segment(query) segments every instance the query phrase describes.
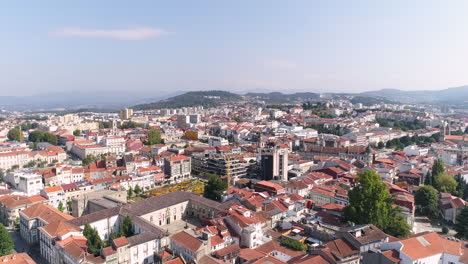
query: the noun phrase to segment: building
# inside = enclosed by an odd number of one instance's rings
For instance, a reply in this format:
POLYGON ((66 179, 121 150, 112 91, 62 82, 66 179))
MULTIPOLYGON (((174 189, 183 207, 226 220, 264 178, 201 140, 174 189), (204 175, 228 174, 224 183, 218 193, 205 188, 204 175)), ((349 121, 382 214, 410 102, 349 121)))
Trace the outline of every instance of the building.
POLYGON ((185 181, 190 179, 191 175, 191 160, 189 157, 182 155, 177 155, 166 158, 164 161, 164 170, 166 175, 166 183, 175 183, 185 181))
POLYGON ((265 148, 261 150, 260 160, 261 172, 261 180, 279 180, 288 181, 288 155, 289 151, 287 147, 280 146, 282 147, 265 148))
POLYGON ((46 225, 55 221, 67 221, 75 218, 67 214, 63 213, 56 209, 48 205, 42 204, 36 204, 20 212, 20 234, 23 239, 30 245, 34 244, 38 244, 39 238, 38 228, 46 225))
POLYGON ((39 194, 43 187, 42 176, 36 173, 29 171, 24 171, 18 172, 14 171, 12 172, 8 172, 5 177, 5 181, 11 184, 13 188, 23 193, 27 196, 31 196, 39 194))
POLYGON ((133 109, 127 108, 120 110, 120 118, 123 120, 128 120, 133 114, 133 109))
POLYGON ((466 263, 466 256, 463 254, 464 250, 463 241, 457 241, 453 239, 450 239, 433 232, 429 233, 425 232, 407 238, 392 242, 382 243, 381 246, 381 251, 385 252, 390 250, 394 251, 400 260, 398 263, 403 264, 423 263, 428 264, 459 264, 466 263))
POLYGON ((220 137, 209 137, 208 139, 208 143, 210 147, 226 146, 229 145, 229 141, 227 139, 220 137))
POLYGON ((209 173, 218 175, 223 177, 229 174, 233 182, 240 178, 246 177, 249 166, 249 163, 243 160, 242 156, 238 155, 226 154, 210 154, 206 157, 207 156, 202 153, 198 155, 192 155, 191 159, 192 163, 192 171, 196 174, 200 175, 204 173, 209 173))
POLYGON ((36 204, 42 203, 46 203, 47 201, 45 198, 38 195, 29 197, 17 195, 6 195, 1 197, 0 198, 0 221, 3 225, 8 227, 12 227, 20 222, 18 222, 20 218, 19 212, 23 210, 36 204))

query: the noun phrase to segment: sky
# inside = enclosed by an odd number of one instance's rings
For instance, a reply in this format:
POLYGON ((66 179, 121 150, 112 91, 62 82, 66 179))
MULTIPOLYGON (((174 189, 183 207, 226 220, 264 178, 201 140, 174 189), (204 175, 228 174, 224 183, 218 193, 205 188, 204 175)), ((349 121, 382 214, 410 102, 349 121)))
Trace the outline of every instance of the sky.
POLYGON ((167 1, 134 1, 106 0, 54 1, 50 0, 30 1, 15 0, 0 2, 0 96, 23 95, 63 92, 109 92, 132 91, 153 96, 179 91, 216 89, 236 92, 265 91, 355 92, 388 88, 408 90, 441 89, 468 84, 468 1, 400 0, 377 1, 373 0, 292 0, 288 1, 264 0, 244 0, 230 1, 208 0, 186 1, 173 0, 167 1))

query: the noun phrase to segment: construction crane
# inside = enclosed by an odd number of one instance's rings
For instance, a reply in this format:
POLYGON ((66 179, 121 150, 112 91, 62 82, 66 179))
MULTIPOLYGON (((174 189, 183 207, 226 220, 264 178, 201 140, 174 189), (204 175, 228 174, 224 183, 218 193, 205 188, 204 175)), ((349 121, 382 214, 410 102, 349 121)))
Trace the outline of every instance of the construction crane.
POLYGON ((227 188, 229 189, 231 185, 231 172, 230 163, 231 159, 230 155, 226 155, 226 170, 227 184, 227 188))

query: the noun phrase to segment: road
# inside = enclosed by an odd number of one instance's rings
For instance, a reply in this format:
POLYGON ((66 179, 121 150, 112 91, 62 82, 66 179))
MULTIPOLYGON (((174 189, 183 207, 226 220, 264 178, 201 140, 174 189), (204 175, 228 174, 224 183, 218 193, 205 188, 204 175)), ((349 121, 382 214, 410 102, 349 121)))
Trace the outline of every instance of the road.
POLYGON ((35 261, 39 264, 43 264, 45 262, 41 259, 40 254, 39 247, 38 245, 31 247, 23 240, 18 232, 9 229, 9 233, 13 240, 15 245, 14 252, 15 253, 21 253, 25 252, 35 261))

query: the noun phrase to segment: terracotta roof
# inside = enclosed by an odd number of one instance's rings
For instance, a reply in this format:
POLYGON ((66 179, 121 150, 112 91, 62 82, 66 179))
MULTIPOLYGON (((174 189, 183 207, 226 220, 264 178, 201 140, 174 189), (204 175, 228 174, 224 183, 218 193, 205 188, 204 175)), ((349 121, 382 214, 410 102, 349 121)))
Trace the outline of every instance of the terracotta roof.
POLYGON ((44 188, 44 190, 46 193, 50 193, 55 192, 63 191, 62 187, 60 186, 51 186, 53 187, 48 187, 44 188))
POLYGON ((280 245, 280 243, 276 241, 270 241, 256 248, 257 250, 266 254, 270 254, 272 252, 280 252, 291 257, 303 256, 307 253, 303 251, 296 251, 280 245))
POLYGON ((340 256, 340 258, 344 258, 359 253, 359 250, 357 249, 346 240, 341 238, 325 243, 324 245, 331 250, 331 252, 335 255, 340 256))
POLYGON ((58 220, 60 221, 55 221, 39 228, 39 229, 44 231, 52 237, 61 236, 66 234, 70 232, 79 232, 82 230, 81 229, 77 227, 66 222, 62 221, 58 220))
POLYGON ((129 244, 129 243, 126 237, 121 237, 114 239, 113 242, 116 248, 118 248, 129 244))
POLYGON ((180 257, 178 257, 176 258, 171 260, 164 263, 165 264, 185 264, 180 257))
POLYGON ((251 261, 259 259, 264 257, 266 254, 256 249, 244 248, 240 250, 240 258, 247 261, 251 261))
POLYGON ((203 242, 187 233, 184 231, 182 231, 171 236, 171 240, 175 242, 181 246, 189 250, 194 253, 196 253, 199 249, 202 246, 203 242))
POLYGON ((74 219, 74 217, 59 211, 51 206, 43 204, 36 204, 32 206, 21 211, 20 214, 25 216, 28 218, 38 218, 42 219, 45 223, 50 223, 57 220, 65 221, 69 220, 74 219))
POLYGON ((18 254, 13 254, 2 256, 0 258, 0 263, 11 264, 35 264, 36 262, 26 253, 16 253, 18 254))
POLYGON ((400 250, 414 260, 424 258, 438 254, 443 253, 448 253, 452 255, 458 256, 462 255, 462 243, 450 240, 443 237, 436 233, 432 232, 433 233, 425 233, 405 239, 400 240, 400 242, 404 247, 400 250))
POLYGON ((395 250, 389 250, 382 252, 382 254, 387 257, 390 261, 397 263, 398 263, 402 260, 399 257, 399 252, 395 250))

